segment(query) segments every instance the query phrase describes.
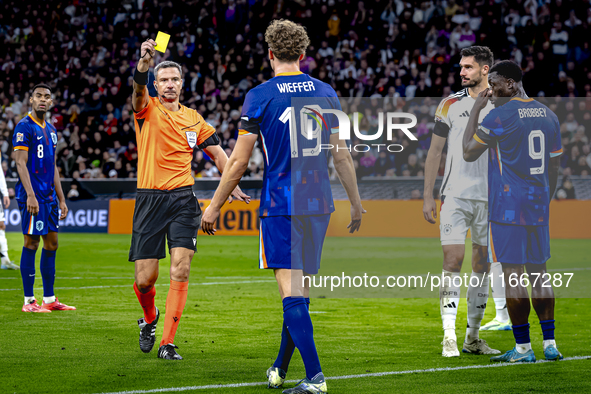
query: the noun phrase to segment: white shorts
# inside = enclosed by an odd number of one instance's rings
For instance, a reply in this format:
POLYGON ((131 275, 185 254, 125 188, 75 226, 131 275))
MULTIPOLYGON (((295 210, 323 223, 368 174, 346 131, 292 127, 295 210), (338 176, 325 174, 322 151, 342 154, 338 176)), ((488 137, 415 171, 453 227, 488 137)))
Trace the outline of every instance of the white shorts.
MULTIPOLYGON (((0 207, 0 222, 4 222, 5 220, 5 212, 3 207, 4 206, 0 207)), ((1 206, 3 204, 1 203, 0 203, 1 206)))
POLYGON ((472 243, 478 245, 487 246, 488 224, 488 202, 484 201, 472 200, 450 197, 443 199, 440 210, 440 237, 442 245, 465 244, 468 229, 470 228, 472 243))

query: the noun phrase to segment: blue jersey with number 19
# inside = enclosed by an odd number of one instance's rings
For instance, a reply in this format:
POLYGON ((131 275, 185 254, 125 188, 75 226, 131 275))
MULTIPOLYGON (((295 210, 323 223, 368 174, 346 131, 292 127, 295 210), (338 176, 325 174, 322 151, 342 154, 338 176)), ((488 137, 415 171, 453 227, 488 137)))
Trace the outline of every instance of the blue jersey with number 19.
MULTIPOLYGON (((35 196, 39 203, 51 202, 56 200, 56 196, 54 183, 55 169, 55 154, 57 142, 57 138, 56 129, 50 124, 45 123, 41 124, 37 123, 29 114, 20 121, 15 128, 13 136, 13 144, 14 150, 23 150, 28 152, 27 168, 29 173, 31 183, 35 196)), ((19 178, 19 180, 15 187, 15 193, 17 201, 26 202, 27 198, 26 192, 19 178)))
POLYGON ((513 98, 507 103, 494 109, 484 118, 474 138, 479 142, 490 147, 488 176, 489 180, 489 221, 499 223, 526 226, 548 226, 550 195, 548 167, 550 158, 562 154, 560 127, 557 116, 546 106, 532 99, 513 98))
POLYGON ((333 124, 336 128, 332 115, 322 114, 323 109, 341 109, 335 91, 327 84, 300 72, 294 73, 283 73, 254 88, 247 93, 243 107, 240 135, 258 134, 264 158, 265 169, 260 202, 260 213, 261 217, 288 215, 311 215, 332 213, 334 209, 328 171, 328 158, 325 150, 321 149, 321 144, 328 144, 333 124), (302 122, 307 125, 307 129, 302 128, 302 122))

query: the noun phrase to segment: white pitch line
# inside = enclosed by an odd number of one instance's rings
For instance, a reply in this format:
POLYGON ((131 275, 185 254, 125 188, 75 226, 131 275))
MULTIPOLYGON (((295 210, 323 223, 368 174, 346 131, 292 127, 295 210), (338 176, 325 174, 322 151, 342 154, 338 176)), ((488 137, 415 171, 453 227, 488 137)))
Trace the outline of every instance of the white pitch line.
MULTIPOLYGON (((493 368, 520 365, 533 365, 529 363, 500 363, 496 364, 477 365, 454 367, 433 368, 418 370, 410 370, 383 372, 352 375, 347 375, 332 377, 328 377, 326 381, 361 378, 378 377, 397 375, 421 373, 442 372, 476 369, 493 368)), ((99 394, 139 394, 162 393, 212 389, 231 388, 248 387, 266 385, 268 382, 251 382, 247 383, 225 384, 214 385, 192 386, 165 388, 146 390, 138 390, 101 393, 99 394)), ((559 362, 569 361, 584 360, 591 359, 591 356, 576 356, 572 357, 567 357, 559 362)), ((537 364, 555 361, 538 360, 536 363, 537 364)), ((284 383, 296 383, 300 380, 289 380, 284 383)))
MULTIPOLYGON (((265 283, 276 283, 276 280, 254 280, 252 281, 235 281, 213 282, 189 283, 190 286, 203 286, 214 285, 237 284, 265 283)), ((56 290, 67 290, 90 289, 120 288, 132 287, 132 285, 127 284, 125 285, 99 286, 68 287, 55 287, 56 290)), ((22 291, 22 287, 18 289, 0 289, 0 291, 22 291)), ((155 284, 155 286, 169 286, 169 284, 163 284, 155 284)), ((43 288, 37 287, 34 289, 41 289, 43 288)))

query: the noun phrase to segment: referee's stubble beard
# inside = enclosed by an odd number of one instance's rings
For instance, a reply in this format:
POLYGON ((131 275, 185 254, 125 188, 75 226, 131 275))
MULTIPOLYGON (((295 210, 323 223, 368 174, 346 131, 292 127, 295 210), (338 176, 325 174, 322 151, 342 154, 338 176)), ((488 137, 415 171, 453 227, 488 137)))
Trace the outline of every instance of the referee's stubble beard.
MULTIPOLYGON (((158 70, 158 79, 154 82, 157 93, 162 104, 168 103, 169 104, 178 104, 181 90, 183 83, 180 73, 174 66, 158 70)), ((172 110, 178 110, 178 105, 176 108, 172 110)))

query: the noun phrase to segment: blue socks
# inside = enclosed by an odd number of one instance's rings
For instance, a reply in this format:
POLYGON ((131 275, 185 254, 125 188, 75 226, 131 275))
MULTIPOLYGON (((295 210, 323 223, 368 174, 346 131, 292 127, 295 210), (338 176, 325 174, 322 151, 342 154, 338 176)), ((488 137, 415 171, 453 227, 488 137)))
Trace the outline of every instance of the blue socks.
POLYGON ((299 297, 287 297, 283 299, 284 323, 295 345, 298 349, 302 357, 306 371, 306 375, 308 379, 313 379, 317 374, 321 372, 321 368, 313 337, 313 326, 309 314, 306 299, 299 297))
POLYGON ((24 297, 34 297, 33 287, 35 280, 35 258, 36 250, 34 250, 23 247, 20 264, 21 277, 22 277, 24 293, 24 297))
POLYGON ((40 269, 42 276, 43 283, 44 297, 50 297, 54 296, 54 286, 56 269, 55 268, 55 261, 56 251, 49 251, 45 249, 42 249, 41 259, 40 264, 40 269))
MULTIPOLYGON (((288 370, 289 364, 295 349, 295 345, 288 330, 284 319, 283 326, 281 336, 281 342, 279 352, 276 360, 273 365, 273 367, 282 369, 286 373, 288 370)), ((310 298, 305 298, 308 310, 309 310, 310 298)))
POLYGON ((521 325, 514 325, 512 326, 513 330, 513 333, 517 344, 526 344, 530 343, 529 327, 530 327, 529 323, 521 325))
POLYGON ((540 321, 541 326, 543 334, 543 339, 546 340, 554 340, 555 338, 554 334, 555 326, 555 320, 547 320, 545 321, 540 321))

